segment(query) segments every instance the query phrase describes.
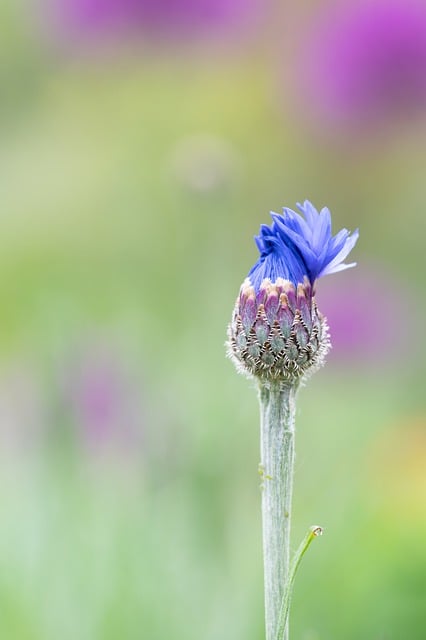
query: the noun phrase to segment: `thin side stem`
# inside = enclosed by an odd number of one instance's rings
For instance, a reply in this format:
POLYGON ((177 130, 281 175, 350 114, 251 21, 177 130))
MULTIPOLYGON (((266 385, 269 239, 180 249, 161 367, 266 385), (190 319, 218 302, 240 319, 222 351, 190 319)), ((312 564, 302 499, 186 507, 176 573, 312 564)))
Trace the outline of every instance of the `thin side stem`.
MULTIPOLYGON (((261 459, 260 472, 263 479, 262 488, 262 520, 264 567, 266 640, 276 640, 283 597, 290 575, 290 541, 291 513, 294 467, 295 398, 298 385, 285 385, 281 383, 260 384, 259 394, 261 418, 261 459)), ((287 623, 282 639, 288 640, 288 625, 287 623)))
POLYGON ((291 600, 296 574, 301 561, 305 553, 313 540, 317 537, 322 535, 323 531, 322 527, 316 525, 310 527, 301 544, 295 553, 286 585, 285 586, 278 623, 278 628, 275 640, 282 640, 285 636, 285 631, 288 626, 288 618, 291 600))

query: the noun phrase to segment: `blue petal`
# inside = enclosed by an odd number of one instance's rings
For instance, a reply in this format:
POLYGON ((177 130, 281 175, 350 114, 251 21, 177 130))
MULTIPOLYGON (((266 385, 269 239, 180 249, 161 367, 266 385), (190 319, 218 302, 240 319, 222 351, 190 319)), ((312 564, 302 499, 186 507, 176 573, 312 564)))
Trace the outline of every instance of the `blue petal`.
POLYGON ((352 267, 356 265, 356 263, 344 264, 343 261, 348 255, 358 240, 359 234, 358 228, 352 235, 346 239, 344 245, 334 259, 330 260, 320 273, 318 277, 331 274, 352 267))
POLYGON ((329 209, 325 207, 319 213, 312 204, 307 200, 297 206, 301 214, 285 207, 282 214, 271 212, 272 226, 262 225, 259 234, 255 239, 260 255, 259 259, 249 272, 249 277, 256 290, 260 288, 262 281, 267 277, 273 282, 279 277, 289 280, 295 285, 303 281, 306 276, 312 284, 319 277, 351 267, 354 263, 344 265, 343 261, 355 245, 359 235, 357 230, 352 235, 344 228, 333 237, 331 230, 331 215, 329 209))
POLYGON ((306 199, 303 204, 297 203, 297 207, 299 208, 304 215, 309 226, 313 228, 315 224, 316 217, 318 213, 314 206, 306 199))

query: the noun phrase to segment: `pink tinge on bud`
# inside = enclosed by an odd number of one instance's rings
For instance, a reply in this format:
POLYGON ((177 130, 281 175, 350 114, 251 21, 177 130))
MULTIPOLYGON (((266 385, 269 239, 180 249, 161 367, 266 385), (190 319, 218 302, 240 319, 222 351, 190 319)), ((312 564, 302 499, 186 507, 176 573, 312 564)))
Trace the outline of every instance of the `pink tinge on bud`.
POLYGON ((279 296, 277 290, 275 286, 271 284, 269 288, 267 296, 264 305, 265 313, 268 320, 272 325, 275 320, 279 305, 279 296))
POLYGON ((241 320, 244 328, 246 332, 249 332, 255 321, 257 313, 257 309, 255 293, 252 287, 251 290, 245 300, 245 303, 241 311, 241 320))
POLYGON ((311 299, 304 285, 298 283, 297 292, 297 307, 300 312, 302 319, 309 331, 312 329, 312 304, 311 299))
POLYGON ((239 298, 239 313, 243 313, 242 312, 245 306, 247 300, 251 291, 254 291, 249 279, 246 279, 242 285, 240 289, 239 298))
POLYGON ((258 306, 265 303, 269 287, 270 287, 271 283, 269 279, 265 279, 256 295, 256 301, 258 306))
POLYGON ((280 299, 280 306, 277 313, 277 319, 282 333, 285 338, 288 338, 290 335, 294 318, 294 314, 289 307, 288 302, 287 295, 284 293, 282 293, 280 299))
POLYGON ((257 293, 248 278, 243 284, 235 306, 233 318, 228 331, 228 343, 229 353, 239 370, 247 375, 269 380, 274 379, 289 382, 294 382, 317 369, 323 362, 329 347, 328 333, 326 321, 317 310, 309 283, 298 284, 297 289, 290 281, 278 278, 274 284, 266 278, 257 293))
POLYGON ((293 312, 295 312, 297 307, 296 295, 296 291, 294 285, 289 281, 282 281, 284 282, 283 287, 283 291, 286 295, 288 304, 290 308, 293 312))

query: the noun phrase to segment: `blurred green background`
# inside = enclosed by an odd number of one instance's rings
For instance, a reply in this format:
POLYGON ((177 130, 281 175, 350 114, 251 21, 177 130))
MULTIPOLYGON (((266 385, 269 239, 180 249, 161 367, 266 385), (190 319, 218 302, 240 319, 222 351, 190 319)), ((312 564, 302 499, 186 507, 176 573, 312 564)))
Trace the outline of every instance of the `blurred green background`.
POLYGON ((425 125, 421 118, 393 121, 383 130, 332 130, 313 120, 298 100, 291 73, 306 23, 322 3, 304 3, 291 11, 265 3, 247 23, 175 35, 134 30, 125 35, 87 28, 81 38, 54 22, 48 4, 1 3, 2 109, 0 128, 0 299, 0 637, 9 640, 200 640, 260 640, 264 638, 257 401, 253 384, 238 376, 224 354, 226 328, 239 287, 257 256, 252 237, 273 211, 309 197, 317 207, 330 206, 335 229, 360 227, 360 240, 352 255, 359 267, 319 282, 319 308, 329 317, 334 347, 327 364, 299 394, 294 530, 294 548, 310 524, 321 524, 326 534, 310 550, 297 579, 291 623, 294 640, 421 640, 426 630, 426 510, 424 364, 425 125))

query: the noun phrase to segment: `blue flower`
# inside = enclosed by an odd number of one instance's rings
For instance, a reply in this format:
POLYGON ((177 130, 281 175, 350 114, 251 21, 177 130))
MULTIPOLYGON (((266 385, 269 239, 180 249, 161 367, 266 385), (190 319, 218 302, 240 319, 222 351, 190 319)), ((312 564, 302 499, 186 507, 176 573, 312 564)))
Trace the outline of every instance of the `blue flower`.
POLYGON ((344 264, 343 262, 354 246, 358 238, 358 229, 351 235, 347 229, 343 229, 333 237, 331 230, 331 216, 328 208, 323 208, 319 213, 307 199, 303 205, 296 204, 303 216, 288 208, 284 208, 282 214, 271 213, 273 221, 271 226, 261 225, 260 234, 254 238, 261 256, 249 272, 248 277, 256 292, 260 289, 262 282, 268 278, 273 284, 279 277, 290 281, 296 286, 307 278, 312 285, 319 277, 355 266, 356 263, 344 264))

